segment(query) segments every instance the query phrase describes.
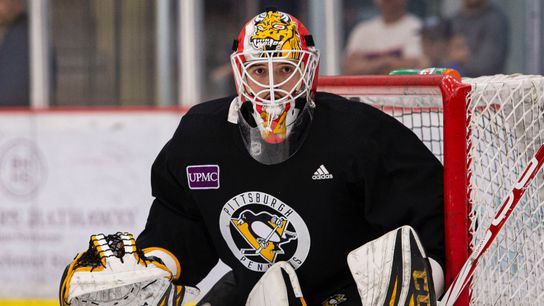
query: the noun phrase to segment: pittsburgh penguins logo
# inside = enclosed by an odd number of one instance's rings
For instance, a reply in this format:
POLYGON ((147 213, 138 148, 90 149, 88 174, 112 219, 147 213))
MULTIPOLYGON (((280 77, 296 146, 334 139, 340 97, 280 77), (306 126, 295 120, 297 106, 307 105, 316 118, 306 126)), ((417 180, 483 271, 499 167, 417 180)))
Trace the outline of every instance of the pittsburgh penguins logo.
POLYGON ((245 267, 253 271, 264 272, 274 263, 280 261, 288 261, 296 270, 304 261, 309 251, 310 243, 309 232, 302 218, 289 206, 271 195, 261 192, 245 192, 230 199, 224 206, 220 218, 220 228, 224 239, 233 253, 245 267))
POLYGON ((250 248, 241 249, 242 254, 249 256, 259 255, 269 263, 274 263, 277 256, 285 253, 281 246, 296 238, 296 233, 292 230, 287 230, 290 222, 284 217, 278 216, 265 212, 260 213, 256 215, 250 210, 246 210, 241 213, 239 218, 230 219, 234 226, 238 231, 250 245, 250 248))

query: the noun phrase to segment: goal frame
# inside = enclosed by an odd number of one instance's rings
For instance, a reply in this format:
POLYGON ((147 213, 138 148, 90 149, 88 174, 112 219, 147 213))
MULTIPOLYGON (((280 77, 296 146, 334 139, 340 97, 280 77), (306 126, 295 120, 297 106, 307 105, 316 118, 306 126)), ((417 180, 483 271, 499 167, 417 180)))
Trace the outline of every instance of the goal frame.
MULTIPOLYGON (((469 256, 471 239, 469 232, 469 214, 470 208, 468 178, 468 141, 469 131, 467 131, 467 98, 472 85, 464 83, 449 75, 397 75, 395 76, 319 76, 317 91, 326 91, 342 95, 348 95, 353 94, 362 95, 375 93, 387 94, 387 90, 409 94, 414 91, 423 91, 427 89, 438 88, 442 96, 444 153, 443 161, 444 167, 444 212, 445 248, 445 284, 447 289, 469 256), (357 90, 352 89, 357 86, 357 90)), ((469 305, 468 288, 465 288, 457 301, 456 305, 469 305)))

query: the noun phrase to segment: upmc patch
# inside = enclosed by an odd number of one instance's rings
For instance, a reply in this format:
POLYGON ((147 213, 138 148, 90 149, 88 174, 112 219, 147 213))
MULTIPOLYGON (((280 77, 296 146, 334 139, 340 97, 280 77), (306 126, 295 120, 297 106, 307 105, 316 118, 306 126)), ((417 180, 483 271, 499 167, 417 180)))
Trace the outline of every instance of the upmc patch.
POLYGON ((187 166, 186 171, 187 175, 188 185, 190 189, 219 189, 220 184, 219 175, 219 165, 190 165, 192 166, 187 166))

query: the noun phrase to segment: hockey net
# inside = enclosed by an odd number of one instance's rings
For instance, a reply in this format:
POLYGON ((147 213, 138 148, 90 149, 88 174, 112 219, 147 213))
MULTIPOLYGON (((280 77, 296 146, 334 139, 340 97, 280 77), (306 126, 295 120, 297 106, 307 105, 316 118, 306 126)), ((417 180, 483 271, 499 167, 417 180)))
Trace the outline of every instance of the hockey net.
MULTIPOLYGON (((414 131, 432 152, 444 163, 446 252, 446 286, 450 284, 471 251, 483 238, 485 231, 495 216, 502 201, 510 191, 520 173, 544 141, 544 77, 523 75, 501 75, 467 79, 460 82, 450 76, 433 75, 415 76, 351 76, 321 77, 318 89, 335 93, 353 100, 371 104, 396 118, 414 131)), ((480 261, 468 289, 463 294, 455 305, 535 305, 544 299, 544 175, 540 172, 529 186, 524 197, 512 214, 494 243, 480 261)))

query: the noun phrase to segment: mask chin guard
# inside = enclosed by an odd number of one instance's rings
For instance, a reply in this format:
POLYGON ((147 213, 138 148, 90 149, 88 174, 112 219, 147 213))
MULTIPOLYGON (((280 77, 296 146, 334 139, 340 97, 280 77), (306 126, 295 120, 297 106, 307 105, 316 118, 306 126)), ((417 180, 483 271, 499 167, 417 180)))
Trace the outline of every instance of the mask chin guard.
POLYGON ((244 102, 239 110, 238 123, 244 145, 250 156, 260 163, 267 165, 278 164, 285 161, 294 155, 301 147, 309 133, 310 126, 313 119, 313 112, 315 108, 315 104, 312 100, 304 101, 304 99, 297 99, 295 103, 295 107, 303 107, 299 108, 298 115, 289 128, 290 131, 287 136, 283 141, 276 143, 269 143, 264 139, 258 126, 253 116, 254 111, 250 103, 244 102))

